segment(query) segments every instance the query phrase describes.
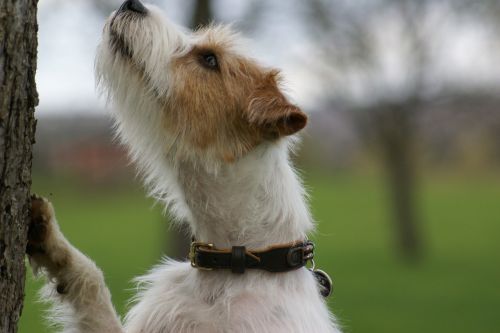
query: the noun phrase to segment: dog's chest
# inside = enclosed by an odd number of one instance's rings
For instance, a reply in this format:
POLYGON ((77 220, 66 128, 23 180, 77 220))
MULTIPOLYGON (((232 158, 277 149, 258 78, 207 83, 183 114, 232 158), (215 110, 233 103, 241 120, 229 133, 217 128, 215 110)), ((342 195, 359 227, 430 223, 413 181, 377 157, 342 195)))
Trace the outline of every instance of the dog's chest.
POLYGON ((181 332, 279 332, 335 332, 329 318, 328 310, 317 294, 314 282, 305 275, 297 272, 292 272, 303 283, 294 287, 290 281, 282 281, 274 275, 263 279, 261 274, 230 277, 218 276, 212 272, 197 272, 185 263, 174 263, 182 270, 168 270, 170 274, 152 274, 149 279, 154 278, 149 289, 143 294, 141 299, 131 311, 127 319, 127 332, 132 333, 146 332, 150 333, 181 332))

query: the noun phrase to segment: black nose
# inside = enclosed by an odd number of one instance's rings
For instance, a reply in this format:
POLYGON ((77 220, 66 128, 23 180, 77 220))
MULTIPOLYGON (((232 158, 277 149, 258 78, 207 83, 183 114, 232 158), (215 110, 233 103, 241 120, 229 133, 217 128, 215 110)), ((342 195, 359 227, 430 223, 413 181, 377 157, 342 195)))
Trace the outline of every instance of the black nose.
POLYGON ((147 8, 138 0, 127 0, 119 7, 118 12, 132 11, 138 13, 142 14, 146 14, 147 12, 147 8))

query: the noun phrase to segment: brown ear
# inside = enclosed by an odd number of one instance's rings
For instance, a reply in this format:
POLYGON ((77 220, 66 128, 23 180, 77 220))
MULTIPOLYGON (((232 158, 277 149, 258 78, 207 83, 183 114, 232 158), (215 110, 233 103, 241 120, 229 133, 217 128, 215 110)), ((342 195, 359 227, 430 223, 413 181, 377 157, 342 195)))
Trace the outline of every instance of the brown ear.
POLYGON ((274 71, 265 78, 264 82, 257 87, 250 97, 248 106, 249 118, 250 123, 262 130, 263 135, 268 138, 275 138, 294 134, 305 127, 307 123, 307 116, 296 106, 289 103, 278 87, 275 78, 277 74, 274 71))

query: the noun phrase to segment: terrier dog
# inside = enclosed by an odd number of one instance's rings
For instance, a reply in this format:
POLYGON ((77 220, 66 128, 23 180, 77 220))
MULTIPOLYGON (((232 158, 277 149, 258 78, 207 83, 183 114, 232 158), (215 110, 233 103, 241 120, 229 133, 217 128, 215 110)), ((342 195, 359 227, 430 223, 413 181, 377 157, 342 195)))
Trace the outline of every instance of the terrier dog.
POLYGON ((49 277, 43 295, 56 303, 54 317, 62 324, 64 332, 150 333, 183 332, 340 332, 321 295, 325 286, 317 283, 319 274, 303 266, 312 256, 312 244, 306 241, 314 226, 305 199, 305 192, 289 160, 289 150, 293 147, 295 134, 306 125, 307 117, 298 107, 290 103, 279 89, 279 71, 262 67, 241 51, 238 42, 241 38, 227 26, 211 26, 192 33, 174 25, 154 6, 145 6, 137 0, 127 0, 106 22, 96 60, 96 79, 112 104, 118 136, 127 147, 153 197, 165 204, 176 221, 188 222, 194 239, 189 262, 166 260, 137 282, 143 287, 122 325, 114 310, 101 272, 92 261, 71 245, 59 230, 52 205, 45 199, 35 196, 32 200, 32 221, 27 252, 35 272, 41 271, 49 277))

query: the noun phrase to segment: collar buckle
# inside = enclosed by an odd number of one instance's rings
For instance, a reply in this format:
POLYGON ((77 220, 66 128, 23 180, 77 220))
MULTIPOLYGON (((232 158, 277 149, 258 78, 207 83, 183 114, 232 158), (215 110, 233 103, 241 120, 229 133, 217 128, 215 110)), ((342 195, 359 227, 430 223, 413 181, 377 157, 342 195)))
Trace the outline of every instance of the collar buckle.
POLYGON ((305 265, 309 260, 313 261, 314 253, 314 243, 308 240, 298 246, 290 248, 287 254, 286 258, 287 262, 290 267, 300 267, 305 265))
POLYGON ((197 264, 196 259, 197 250, 201 248, 209 249, 213 249, 214 247, 213 243, 208 243, 193 241, 190 246, 189 256, 188 256, 192 267, 203 270, 209 271, 214 269, 200 266, 197 264))

